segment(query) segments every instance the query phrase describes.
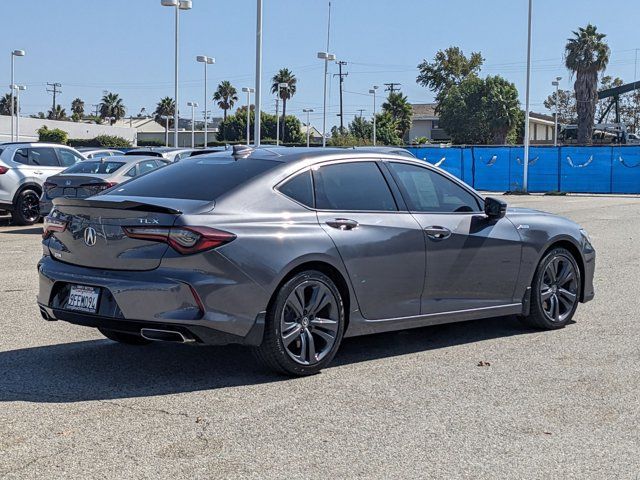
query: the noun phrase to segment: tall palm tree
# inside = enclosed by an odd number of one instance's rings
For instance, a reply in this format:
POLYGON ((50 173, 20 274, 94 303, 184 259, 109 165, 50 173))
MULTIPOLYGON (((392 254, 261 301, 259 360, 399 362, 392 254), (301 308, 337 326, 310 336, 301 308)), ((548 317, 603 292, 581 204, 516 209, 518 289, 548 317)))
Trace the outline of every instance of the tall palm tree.
POLYGON ((71 106, 71 112, 79 117, 81 117, 84 115, 84 111, 85 103, 79 98, 77 98, 72 101, 71 106))
POLYGON ((382 105, 383 111, 389 112, 397 124, 398 135, 403 138, 409 130, 411 126, 412 115, 413 113, 411 104, 408 101, 407 97, 399 91, 397 92, 390 92, 386 101, 382 105))
MULTIPOLYGON (((0 98, 0 115, 5 115, 10 116, 11 114, 11 93, 8 93, 1 97, 0 98)), ((15 114, 16 107, 15 102, 14 105, 14 112, 15 114)))
POLYGON ((118 94, 108 92, 103 96, 100 104, 99 105, 100 116, 103 118, 109 117, 113 117, 116 121, 124 117, 126 108, 118 94))
MULTIPOLYGON (((166 120, 161 118, 164 116, 174 116, 175 112, 175 102, 173 98, 169 97, 163 97, 157 104, 156 108, 154 112, 154 117, 155 121, 163 126, 166 126, 166 120)), ((169 127, 173 126, 173 118, 169 122, 169 127)))
POLYGON ((297 77, 287 68, 280 69, 273 77, 272 82, 271 93, 279 94, 279 96, 283 103, 281 126, 281 137, 284 142, 285 136, 286 103, 288 99, 290 99, 296 92, 297 77), (279 88, 279 83, 286 83, 289 88, 279 88))
POLYGON ((594 123, 595 110, 597 98, 598 74, 606 69, 610 56, 610 49, 604 39, 607 35, 597 32, 596 26, 590 24, 573 32, 574 37, 569 39, 565 47, 565 66, 577 76, 574 86, 577 105, 578 127, 577 137, 579 143, 586 144, 592 143, 592 131, 594 123))
POLYGON ((225 80, 220 83, 214 93, 213 98, 219 108, 223 110, 223 124, 222 139, 226 141, 226 135, 225 128, 227 116, 227 111, 231 109, 238 100, 237 91, 236 89, 229 81, 225 80))

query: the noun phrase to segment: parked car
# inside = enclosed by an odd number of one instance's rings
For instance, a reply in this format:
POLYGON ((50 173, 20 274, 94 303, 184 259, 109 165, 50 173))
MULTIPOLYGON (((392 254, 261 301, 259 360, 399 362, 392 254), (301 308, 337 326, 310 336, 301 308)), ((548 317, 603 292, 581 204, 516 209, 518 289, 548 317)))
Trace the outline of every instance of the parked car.
POLYGON ((143 147, 137 149, 131 150, 125 153, 125 155, 130 156, 142 155, 160 157, 164 158, 173 162, 188 157, 194 149, 189 149, 166 147, 143 147))
POLYGON ((116 157, 104 157, 100 159, 88 160, 76 164, 55 175, 48 178, 43 187, 43 193, 40 200, 40 208, 42 216, 48 214, 52 207, 53 200, 58 197, 81 198, 86 198, 126 181, 169 164, 169 160, 155 157, 120 156, 116 157))
POLYGON ((111 340, 140 346, 154 341, 212 344, 238 343, 253 346, 257 356, 274 370, 291 375, 314 374, 331 362, 344 337, 514 314, 538 329, 557 329, 569 324, 579 303, 592 300, 595 253, 587 234, 578 224, 558 216, 527 209, 509 208, 501 199, 485 198, 456 178, 421 160, 376 150, 243 148, 172 164, 86 200, 58 198, 45 222, 44 255, 37 266, 40 276, 38 301, 43 318, 96 327, 111 340))
POLYGON ((86 158, 75 149, 57 144, 16 142, 0 144, 0 210, 5 210, 11 213, 13 222, 19 225, 32 225, 40 219, 39 198, 42 194, 43 184, 47 178, 86 158))
MULTIPOLYGON (((200 148, 192 150, 187 157, 191 157, 204 155, 208 155, 214 153, 224 152, 226 149, 226 147, 209 147, 207 148, 200 148)), ((184 158, 186 157, 181 157, 184 158)))
POLYGON ((81 153, 88 159, 100 158, 107 157, 123 155, 124 152, 114 149, 99 148, 87 147, 83 147, 76 149, 81 153))

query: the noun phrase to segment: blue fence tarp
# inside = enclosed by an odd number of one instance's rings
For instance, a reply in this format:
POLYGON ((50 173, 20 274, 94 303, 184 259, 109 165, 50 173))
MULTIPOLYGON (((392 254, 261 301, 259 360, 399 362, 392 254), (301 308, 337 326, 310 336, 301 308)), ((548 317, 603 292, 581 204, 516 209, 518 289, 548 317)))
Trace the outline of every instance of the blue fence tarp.
MULTIPOLYGON (((599 146, 587 147, 565 146, 559 147, 537 146, 530 148, 528 179, 528 190, 532 192, 543 192, 554 191, 584 193, 615 193, 636 194, 640 193, 640 146, 599 146)), ((512 146, 440 147, 429 146, 408 148, 417 158, 426 160, 452 174, 479 190, 500 191, 511 191, 523 189, 523 176, 524 150, 522 146, 512 146)))

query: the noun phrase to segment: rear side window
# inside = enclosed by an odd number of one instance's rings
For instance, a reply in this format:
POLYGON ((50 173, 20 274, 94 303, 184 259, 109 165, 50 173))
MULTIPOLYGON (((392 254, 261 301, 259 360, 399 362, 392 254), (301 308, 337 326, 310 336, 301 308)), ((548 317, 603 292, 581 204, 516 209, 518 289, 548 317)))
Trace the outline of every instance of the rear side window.
POLYGON ((279 191, 286 196, 300 203, 309 207, 313 207, 313 187, 312 182, 311 173, 308 169, 306 172, 297 175, 284 183, 278 187, 279 191))
POLYGON ((59 167, 60 165, 54 149, 50 147, 35 147, 33 148, 23 148, 16 150, 13 160, 19 163, 36 166, 44 166, 59 167))
POLYGON ((127 182, 109 193, 109 195, 118 195, 165 198, 173 198, 211 201, 231 191, 259 175, 279 165, 281 163, 267 160, 249 159, 242 160, 202 158, 195 157, 191 160, 171 164, 164 168, 160 168, 148 174, 127 182))
POLYGON ((375 162, 356 162, 352 163, 343 163, 324 166, 314 171, 314 177, 316 208, 331 210, 378 211, 397 211, 397 206, 385 179, 375 162))
POLYGON ((101 174, 112 174, 126 164, 122 162, 106 161, 97 161, 87 160, 74 165, 65 170, 65 173, 101 174))
POLYGON ((422 212, 459 213, 479 211, 479 205, 476 198, 469 192, 453 181, 438 173, 423 167, 402 163, 391 162, 389 165, 400 185, 405 200, 411 211, 422 212))
POLYGON ((29 153, 27 148, 23 148, 16 150, 13 159, 15 162, 28 165, 29 163, 29 153))
POLYGON ((153 160, 145 160, 147 161, 140 162, 138 165, 139 173, 137 174, 141 175, 148 172, 156 169, 157 167, 157 163, 153 160))

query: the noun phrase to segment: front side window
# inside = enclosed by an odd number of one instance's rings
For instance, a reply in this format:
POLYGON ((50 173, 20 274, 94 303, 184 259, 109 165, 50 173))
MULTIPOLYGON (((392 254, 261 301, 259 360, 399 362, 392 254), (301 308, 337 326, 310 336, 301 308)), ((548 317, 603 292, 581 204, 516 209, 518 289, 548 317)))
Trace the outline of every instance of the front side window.
POLYGON ((410 211, 421 212, 452 213, 477 212, 481 209, 475 196, 451 180, 440 174, 427 168, 404 163, 390 162, 389 166, 397 179, 410 211))
POLYGON ((351 163, 342 163, 323 166, 314 171, 315 196, 316 208, 330 210, 357 211, 397 211, 397 205, 382 173, 375 162, 355 162, 351 163))
POLYGON ((63 166, 71 166, 84 160, 83 159, 70 150, 64 149, 59 149, 58 151, 60 162, 63 166))
POLYGON ((286 196, 308 207, 313 207, 313 189, 311 176, 311 172, 308 170, 288 180, 277 188, 279 191, 286 196))

